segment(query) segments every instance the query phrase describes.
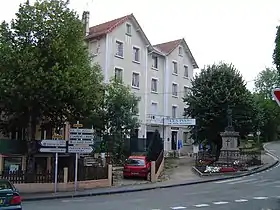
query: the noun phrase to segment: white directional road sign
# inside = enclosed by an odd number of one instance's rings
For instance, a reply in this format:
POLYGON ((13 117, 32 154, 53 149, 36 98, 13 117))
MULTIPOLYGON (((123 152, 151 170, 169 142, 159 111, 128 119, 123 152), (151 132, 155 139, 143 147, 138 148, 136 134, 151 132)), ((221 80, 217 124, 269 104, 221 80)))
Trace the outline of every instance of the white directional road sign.
POLYGON ((91 133, 91 135, 84 134, 80 135, 82 134, 70 134, 70 138, 73 139, 71 138, 76 139, 93 139, 94 137, 91 133))
POLYGON ((71 153, 78 153, 82 154, 91 153, 93 150, 93 148, 89 146, 68 146, 68 152, 71 153))
POLYGON ((64 140, 42 140, 41 142, 40 140, 40 144, 41 146, 50 147, 66 147, 66 141, 64 140))
POLYGON ((170 125, 177 126, 175 125, 182 126, 195 126, 196 124, 196 119, 190 119, 180 118, 182 119, 178 118, 171 118, 173 119, 168 119, 166 123, 166 125, 170 125))
POLYGON ((75 128, 73 129, 74 128, 70 129, 70 133, 74 133, 72 134, 77 133, 75 134, 80 133, 78 134, 83 133, 94 133, 94 129, 77 129, 75 128))
POLYGON ((43 153, 66 153, 66 148, 40 148, 39 151, 43 153))
POLYGON ((81 140, 69 140, 69 144, 86 144, 90 145, 94 144, 94 140, 90 139, 87 140, 85 139, 81 140))

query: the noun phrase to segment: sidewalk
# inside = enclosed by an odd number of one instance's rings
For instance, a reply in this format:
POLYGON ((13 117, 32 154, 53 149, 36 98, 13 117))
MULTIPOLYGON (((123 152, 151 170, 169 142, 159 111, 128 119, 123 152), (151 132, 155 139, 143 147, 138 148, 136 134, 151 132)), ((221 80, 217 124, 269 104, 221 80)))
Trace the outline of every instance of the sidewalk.
POLYGON ((167 160, 165 166, 166 164, 166 169, 157 183, 147 183, 132 185, 115 186, 106 188, 101 188, 89 190, 73 192, 61 192, 54 194, 55 193, 33 194, 22 194, 22 200, 27 201, 57 199, 76 197, 81 197, 102 195, 111 194, 131 192, 148 190, 160 188, 164 188, 202 183, 221 180, 228 179, 235 177, 240 177, 259 172, 267 169, 275 165, 279 162, 270 156, 266 154, 262 154, 262 159, 264 163, 263 166, 253 171, 247 172, 242 174, 234 175, 206 176, 208 177, 197 176, 193 171, 192 166, 193 160, 188 157, 183 157, 179 159, 167 160))

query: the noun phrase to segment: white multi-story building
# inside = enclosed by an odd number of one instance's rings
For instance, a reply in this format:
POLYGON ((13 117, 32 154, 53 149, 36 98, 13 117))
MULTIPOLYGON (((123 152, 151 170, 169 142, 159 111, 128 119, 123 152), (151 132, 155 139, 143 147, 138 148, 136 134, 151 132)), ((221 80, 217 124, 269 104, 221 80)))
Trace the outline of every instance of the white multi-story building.
POLYGON ((175 118, 182 119, 184 111, 186 107, 182 99, 190 86, 190 81, 193 76, 193 72, 198 66, 185 40, 181 39, 160 44, 152 45, 139 24, 133 14, 128 15, 111 21, 87 28, 88 24, 88 17, 89 13, 85 11, 84 15, 87 37, 90 52, 93 56, 93 61, 99 63, 103 70, 105 83, 111 79, 116 77, 123 80, 124 84, 131 86, 131 91, 142 98, 139 104, 139 119, 141 123, 138 133, 138 138, 145 138, 149 142, 155 129, 159 130, 161 136, 164 140, 164 145, 165 151, 176 150, 177 140, 182 140, 184 146, 182 151, 186 151, 191 144, 189 132, 187 126, 181 126, 171 125, 170 120, 175 118))

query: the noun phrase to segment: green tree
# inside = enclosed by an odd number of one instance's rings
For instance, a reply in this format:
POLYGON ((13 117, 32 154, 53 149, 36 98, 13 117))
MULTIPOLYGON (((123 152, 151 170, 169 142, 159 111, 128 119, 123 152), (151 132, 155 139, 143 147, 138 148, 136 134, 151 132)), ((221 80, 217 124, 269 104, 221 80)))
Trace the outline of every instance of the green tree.
MULTIPOLYGON (((2 112, 8 119, 2 125, 2 130, 10 131, 15 128, 25 129, 28 142, 35 139, 36 125, 46 121, 56 128, 61 126, 66 121, 70 121, 74 119, 78 119, 93 112, 95 108, 99 106, 102 86, 101 83, 101 75, 98 67, 92 67, 84 41, 83 26, 76 13, 68 8, 68 1, 54 0, 37 0, 33 5, 28 2, 20 5, 15 19, 9 24, 2 22, 0 30, 0 100, 2 112)), ((34 162, 32 144, 29 144, 28 157, 28 171, 32 174, 34 167, 34 162)))
POLYGON ((128 136, 133 135, 134 130, 139 128, 139 121, 137 116, 138 112, 138 105, 140 98, 131 93, 130 88, 118 81, 113 80, 105 87, 104 102, 104 110, 103 119, 104 125, 103 134, 106 147, 108 151, 112 152, 113 161, 118 162, 124 160, 126 151, 125 142, 128 136))
POLYGON ((280 75, 280 28, 278 25, 277 27, 277 31, 275 41, 275 46, 273 54, 273 61, 276 66, 276 69, 279 75, 280 75))
POLYGON ((254 118, 252 98, 250 92, 246 89, 246 85, 240 74, 232 64, 220 63, 218 65, 214 64, 208 66, 204 69, 202 69, 200 74, 193 78, 191 90, 184 100, 188 106, 186 110, 186 116, 196 119, 197 127, 192 129, 192 134, 197 128, 197 136, 199 143, 206 139, 210 143, 216 145, 216 152, 219 152, 221 148, 221 141, 220 132, 224 131, 228 124, 227 119, 227 110, 229 105, 232 110, 233 127, 243 136, 252 130, 252 121, 254 118))
POLYGON ((260 72, 257 77, 255 81, 255 92, 259 94, 263 95, 264 98, 267 98, 272 99, 272 89, 278 87, 280 87, 280 76, 275 69, 271 68, 266 68, 266 69, 260 72))
POLYGON ((254 99, 256 106, 258 109, 258 118, 257 123, 258 123, 255 130, 260 130, 261 132, 261 136, 263 137, 264 141, 272 141, 277 140, 278 134, 279 133, 278 129, 280 121, 280 109, 277 103, 269 98, 265 98, 263 95, 255 93, 254 95, 254 99))
POLYGON ((255 86, 254 101, 256 106, 258 110, 257 115, 258 116, 256 128, 261 131, 261 135, 265 141, 272 141, 277 139, 278 133, 278 126, 280 122, 280 109, 277 103, 273 100, 272 95, 272 88, 279 87, 280 81, 280 76, 276 70, 272 68, 267 68, 260 72, 257 77, 255 81, 255 86))

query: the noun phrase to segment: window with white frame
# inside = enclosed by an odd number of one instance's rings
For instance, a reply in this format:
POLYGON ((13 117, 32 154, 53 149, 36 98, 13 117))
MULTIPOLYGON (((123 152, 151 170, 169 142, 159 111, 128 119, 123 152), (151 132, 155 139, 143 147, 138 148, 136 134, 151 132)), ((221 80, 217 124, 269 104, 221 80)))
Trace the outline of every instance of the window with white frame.
POLYGON ((173 74, 178 74, 178 63, 175 61, 171 62, 173 63, 173 74))
POLYGON ((158 57, 154 55, 152 55, 152 68, 158 69, 158 57))
POLYGON ((116 81, 120 81, 121 82, 123 78, 123 69, 119 68, 116 67, 115 70, 115 79, 116 81))
POLYGON ((184 97, 187 96, 189 89, 187 86, 184 86, 184 97))
POLYGON ((177 114, 177 106, 173 105, 172 108, 172 118, 176 118, 177 114))
POLYGON ((172 96, 176 96, 177 98, 178 94, 178 84, 174 83, 172 85, 172 96))
POLYGON ((116 56, 120 57, 124 57, 124 46, 123 42, 120 41, 116 41, 116 56))
POLYGON ((157 103, 153 102, 151 104, 151 113, 152 115, 156 115, 157 113, 157 103))
POLYGON ((133 72, 132 75, 132 87, 136 87, 139 88, 139 83, 140 77, 139 73, 135 72, 133 72))
POLYGON ((182 56, 183 55, 182 51, 182 47, 180 45, 179 48, 179 55, 182 56))
POLYGON ((133 49, 133 61, 138 62, 140 62, 140 49, 139 48, 134 46, 133 49))
POLYGON ((131 24, 127 23, 126 26, 126 35, 130 35, 131 37, 131 24))
POLYGON ((188 77, 189 75, 189 71, 188 73, 189 70, 187 65, 184 65, 184 77, 188 77))
POLYGON ((158 80, 154 78, 152 78, 151 83, 151 91, 154 92, 158 92, 157 85, 158 87, 158 80))

